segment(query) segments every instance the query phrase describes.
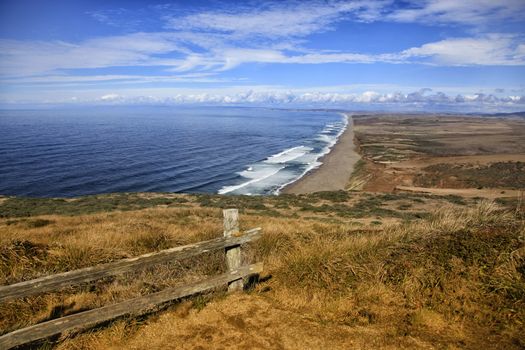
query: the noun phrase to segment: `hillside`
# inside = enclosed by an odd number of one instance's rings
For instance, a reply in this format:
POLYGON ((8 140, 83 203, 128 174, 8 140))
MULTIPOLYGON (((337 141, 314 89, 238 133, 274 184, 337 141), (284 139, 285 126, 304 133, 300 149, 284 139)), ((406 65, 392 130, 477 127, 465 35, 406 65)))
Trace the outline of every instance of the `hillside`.
MULTIPOLYGON (((81 349, 160 348, 188 349, 209 348, 267 349, 328 348, 498 348, 517 349, 525 346, 522 329, 525 318, 525 233, 523 203, 517 199, 500 199, 496 202, 470 198, 401 193, 385 194, 340 191, 305 195, 286 195, 271 197, 153 194, 104 195, 71 199, 39 199, 3 198, 0 204, 0 284, 9 284, 39 276, 115 260, 222 235, 221 207, 238 207, 241 211, 241 228, 263 227, 263 238, 251 246, 249 255, 264 262, 265 268, 260 282, 250 291, 227 295, 221 290, 167 305, 159 312, 137 318, 127 317, 80 334, 68 334, 31 346, 35 348, 81 349)), ((3 333, 35 323, 149 293, 224 270, 222 253, 210 253, 204 256, 88 284, 0 305, 0 328, 3 333)))

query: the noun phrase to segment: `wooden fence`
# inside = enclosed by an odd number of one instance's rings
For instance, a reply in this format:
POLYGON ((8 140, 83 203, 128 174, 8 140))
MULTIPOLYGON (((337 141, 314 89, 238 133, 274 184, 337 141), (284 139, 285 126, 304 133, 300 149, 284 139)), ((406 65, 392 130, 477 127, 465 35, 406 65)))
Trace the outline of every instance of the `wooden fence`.
POLYGON ((52 320, 14 331, 0 337, 0 349, 7 349, 20 345, 59 334, 63 332, 82 329, 125 315, 139 315, 147 312, 157 305, 216 288, 228 284, 228 291, 235 291, 243 288, 243 278, 262 272, 262 263, 241 266, 241 245, 261 237, 261 228, 256 228, 240 233, 238 223, 238 209, 223 210, 224 220, 224 233, 223 237, 184 246, 177 247, 101 265, 57 274, 6 286, 0 286, 0 302, 56 290, 67 286, 76 285, 106 277, 117 275, 149 267, 156 264, 179 260, 199 255, 203 253, 220 249, 225 249, 228 272, 198 282, 183 286, 165 289, 159 292, 131 299, 118 303, 52 320))

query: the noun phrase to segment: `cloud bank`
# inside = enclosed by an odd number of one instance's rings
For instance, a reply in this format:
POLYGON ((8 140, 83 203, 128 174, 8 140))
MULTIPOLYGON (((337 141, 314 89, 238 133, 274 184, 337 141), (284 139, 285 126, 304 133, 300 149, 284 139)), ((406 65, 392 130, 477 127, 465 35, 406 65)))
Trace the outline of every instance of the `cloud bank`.
POLYGON ((498 96, 484 93, 448 95, 442 92, 434 92, 429 87, 409 93, 394 92, 390 93, 380 93, 373 91, 366 91, 362 93, 302 92, 290 90, 257 91, 251 90, 245 92, 225 94, 200 92, 192 93, 180 93, 160 98, 146 95, 122 95, 115 93, 109 93, 93 99, 82 100, 76 99, 70 101, 71 103, 78 104, 86 103, 104 105, 195 105, 252 106, 270 106, 296 108, 294 107, 374 109, 392 107, 401 110, 413 110, 424 109, 430 111, 462 110, 467 111, 525 111, 525 96, 519 95, 498 96))

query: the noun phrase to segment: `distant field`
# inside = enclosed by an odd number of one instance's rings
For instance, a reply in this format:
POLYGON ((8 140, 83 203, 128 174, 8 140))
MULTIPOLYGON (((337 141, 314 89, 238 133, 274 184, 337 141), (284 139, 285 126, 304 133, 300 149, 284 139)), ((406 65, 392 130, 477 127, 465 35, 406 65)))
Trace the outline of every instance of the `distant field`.
POLYGON ((482 187, 515 189, 524 188, 525 182, 525 162, 510 162, 496 162, 485 165, 474 164, 470 163, 462 164, 453 164, 445 163, 430 165, 421 169, 424 172, 416 175, 414 182, 415 186, 430 187, 465 188, 484 188, 482 187))
MULTIPOLYGON (((447 189, 450 193, 454 193, 453 189, 491 189, 488 191, 474 191, 473 196, 497 197, 498 190, 511 190, 500 194, 518 196, 520 190, 525 189, 525 118, 519 117, 492 118, 487 117, 439 115, 395 115, 377 116, 354 116, 356 141, 364 160, 360 175, 352 181, 361 180, 361 188, 366 190, 390 192, 396 190, 418 190, 422 187, 433 189, 447 189)), ((459 195, 464 195, 466 191, 457 191, 459 195)))
POLYGON ((99 195, 66 199, 42 198, 3 197, 0 203, 0 218, 5 218, 8 225, 21 224, 30 227, 40 225, 32 218, 44 215, 55 215, 74 216, 113 211, 131 211, 150 208, 229 208, 233 207, 241 209, 241 213, 256 212, 260 215, 280 217, 288 217, 331 221, 335 223, 351 223, 357 226, 369 224, 370 218, 392 222, 417 219, 426 213, 434 204, 463 206, 475 203, 477 199, 466 199, 456 196, 438 196, 402 193, 385 194, 339 191, 333 192, 321 192, 303 195, 255 196, 191 195, 161 193, 140 193, 99 195))

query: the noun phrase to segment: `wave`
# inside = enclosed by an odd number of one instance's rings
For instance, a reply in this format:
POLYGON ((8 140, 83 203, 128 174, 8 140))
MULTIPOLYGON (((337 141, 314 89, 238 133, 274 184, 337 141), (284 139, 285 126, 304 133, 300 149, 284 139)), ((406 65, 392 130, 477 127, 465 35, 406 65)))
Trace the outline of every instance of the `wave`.
POLYGON ((298 158, 304 155, 308 152, 314 150, 310 147, 302 146, 297 146, 268 157, 265 161, 267 163, 285 163, 298 158))
POLYGON ((237 173, 240 177, 240 183, 234 185, 224 186, 217 192, 220 194, 236 194, 253 195, 278 194, 286 186, 298 180, 322 164, 320 159, 328 153, 348 126, 348 120, 346 115, 342 114, 342 119, 338 122, 333 122, 327 123, 321 131, 310 139, 304 141, 303 144, 286 149, 278 153, 274 154, 259 162, 247 165, 246 169, 237 173))
MULTIPOLYGON (((342 122, 343 126, 339 129, 335 137, 331 139, 325 139, 328 143, 328 144, 319 155, 315 162, 307 167, 299 176, 288 182, 283 184, 276 190, 275 190, 273 194, 278 195, 282 189, 291 184, 297 181, 303 177, 309 172, 317 168, 323 164, 317 160, 323 157, 330 152, 332 147, 336 144, 339 138, 344 132, 348 126, 348 117, 344 114, 342 114, 343 118, 342 122)), ((321 134, 328 129, 328 126, 321 132, 321 134)), ((331 128, 334 130, 335 126, 331 128)), ((333 124, 328 124, 329 125, 333 124)))
MULTIPOLYGON (((284 166, 273 170, 267 173, 262 171, 257 172, 252 170, 247 170, 238 174, 246 178, 251 178, 251 180, 238 185, 230 186, 225 186, 217 192, 220 194, 224 194, 232 192, 246 187, 250 185, 264 180, 272 176, 277 174, 280 170, 284 168, 284 166), (263 175, 258 175, 261 174, 263 175)), ((253 193, 242 193, 245 194, 250 195, 253 193)))

